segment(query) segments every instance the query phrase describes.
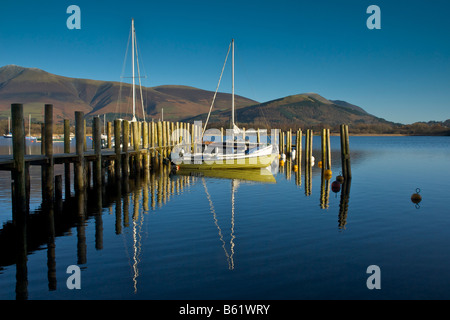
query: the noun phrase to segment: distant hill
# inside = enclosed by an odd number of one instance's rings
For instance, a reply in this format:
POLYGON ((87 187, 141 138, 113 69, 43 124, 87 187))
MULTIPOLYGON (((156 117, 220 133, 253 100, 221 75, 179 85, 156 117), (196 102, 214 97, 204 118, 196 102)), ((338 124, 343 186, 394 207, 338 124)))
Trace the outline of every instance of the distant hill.
MULTIPOLYGON (((9 115, 11 103, 23 103, 36 120, 42 114, 43 104, 53 104, 56 120, 65 118, 74 119, 74 111, 82 111, 89 116, 107 114, 111 117, 116 116, 122 116, 132 113, 131 85, 125 83, 71 78, 55 75, 36 68, 28 68, 12 65, 8 65, 0 68, 0 117, 9 115)), ((164 119, 174 121, 204 113, 209 111, 214 92, 208 91, 186 86, 179 86, 169 85, 143 89, 144 110, 146 110, 146 118, 160 119, 164 108, 164 119)), ((218 93, 216 100, 216 107, 220 109, 231 106, 231 94, 218 93)), ((258 102, 236 95, 235 100, 237 108, 254 104, 258 102)), ((142 104, 140 100, 139 88, 137 87, 136 94, 138 98, 136 109, 137 116, 142 117, 142 104)))
MULTIPOLYGON (((344 101, 334 101, 328 100, 316 93, 304 93, 290 96, 241 108, 235 111, 236 122, 242 124, 280 128, 285 126, 290 127, 300 127, 304 128, 321 125, 333 126, 345 123, 348 124, 356 124, 360 123, 371 124, 392 124, 392 123, 369 114, 361 108, 344 101)), ((214 123, 224 123, 228 121, 231 115, 231 110, 219 110, 212 112, 209 122, 214 123)), ((206 120, 207 113, 206 114, 195 116, 186 120, 206 120)))
MULTIPOLYGON (((26 115, 30 114, 35 125, 43 121, 43 104, 53 104, 56 123, 65 118, 74 119, 74 111, 83 111, 87 117, 106 114, 108 121, 118 117, 126 117, 132 113, 131 94, 131 85, 126 83, 70 78, 49 73, 39 69, 9 65, 0 68, 0 118, 3 131, 7 130, 7 118, 10 114, 10 104, 23 102, 26 115)), ((429 134, 450 135, 450 119, 443 122, 436 121, 406 125, 390 122, 370 114, 360 107, 341 100, 329 100, 316 93, 304 93, 285 97, 262 103, 240 96, 235 97, 237 124, 248 128, 311 128, 330 127, 338 132, 338 124, 349 124, 351 133, 358 134, 386 133, 395 134, 429 134)), ((164 109, 164 119, 174 121, 206 120, 214 92, 181 85, 165 85, 161 86, 143 88, 144 104, 147 119, 160 119, 164 109)), ((231 94, 218 93, 209 122, 211 126, 218 126, 228 127, 231 116, 231 94)), ((142 118, 142 103, 139 99, 136 106, 137 116, 142 118)), ((136 95, 139 97, 139 88, 136 95)))

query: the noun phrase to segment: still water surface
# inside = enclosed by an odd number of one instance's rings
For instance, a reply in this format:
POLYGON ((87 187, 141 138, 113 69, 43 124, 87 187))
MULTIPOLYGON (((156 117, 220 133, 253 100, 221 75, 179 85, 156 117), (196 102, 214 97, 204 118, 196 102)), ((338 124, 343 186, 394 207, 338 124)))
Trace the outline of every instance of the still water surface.
MULTIPOLYGON (((11 216, 10 173, 0 171, 0 299, 15 299, 20 295, 30 299, 349 299, 450 299, 450 189, 450 137, 350 137, 351 158, 353 178, 347 193, 330 191, 330 185, 340 172, 339 137, 331 137, 333 178, 327 183, 322 181, 321 169, 314 167, 309 181, 303 167, 298 173, 291 170, 289 164, 274 168, 273 180, 250 181, 178 174, 172 175, 165 169, 129 183, 109 184, 102 190, 90 190, 84 199, 72 197, 54 209, 55 237, 49 236, 47 213, 40 205, 40 168, 32 167, 32 198, 30 202, 31 215, 28 230, 27 278, 21 292, 16 294, 16 254, 11 245, 11 216), (68 290, 66 268, 77 264, 81 269, 81 290, 68 290), (378 265, 381 271, 381 290, 368 290, 366 283, 369 276, 366 272, 369 265, 378 265), (417 207, 410 199, 418 187, 423 200, 417 207)), ((320 158, 320 139, 315 138, 314 157, 320 158)), ((63 174, 63 167, 55 167, 55 174, 63 174)))

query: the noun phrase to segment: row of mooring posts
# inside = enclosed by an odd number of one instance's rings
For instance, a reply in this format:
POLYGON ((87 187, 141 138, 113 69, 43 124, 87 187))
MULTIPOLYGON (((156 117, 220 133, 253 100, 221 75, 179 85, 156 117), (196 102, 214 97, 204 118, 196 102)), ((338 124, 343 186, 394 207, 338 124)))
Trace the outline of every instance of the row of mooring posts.
MULTIPOLYGON (((320 161, 316 161, 313 156, 313 140, 314 132, 310 128, 305 131, 304 165, 305 195, 310 197, 312 190, 312 167, 316 164, 321 170, 321 184, 320 207, 323 209, 327 209, 329 205, 329 197, 330 189, 342 189, 342 199, 341 203, 342 208, 340 216, 345 216, 347 209, 352 175, 351 173, 349 140, 348 125, 340 125, 340 148, 342 171, 341 175, 336 176, 336 180, 331 184, 332 172, 331 150, 330 135, 330 129, 321 129, 321 148, 320 161)), ((301 185, 301 181, 302 147, 302 129, 296 130, 295 145, 293 145, 292 129, 285 132, 279 131, 279 143, 280 153, 285 155, 290 158, 290 163, 296 173, 296 179, 297 185, 301 185)), ((291 168, 287 168, 286 174, 290 173, 291 168)), ((284 161, 280 164, 284 166, 284 161)))
MULTIPOLYGON (((351 173, 348 125, 340 125, 340 140, 341 146, 340 150, 342 166, 342 175, 336 176, 336 181, 331 183, 332 172, 331 169, 331 155, 330 132, 329 128, 321 130, 321 159, 317 164, 321 169, 321 180, 319 206, 323 209, 329 209, 330 191, 336 193, 341 192, 340 197, 338 221, 338 229, 345 229, 347 220, 348 211, 352 176, 351 173)), ((285 133, 279 131, 280 147, 280 153, 285 153, 291 158, 287 160, 287 165, 280 168, 281 172, 286 174, 286 179, 291 180, 292 170, 295 174, 295 182, 297 186, 302 186, 302 172, 301 168, 302 156, 302 129, 296 131, 295 144, 295 148, 292 144, 292 136, 289 130, 285 133), (293 147, 296 153, 292 152, 293 147)), ((314 163, 312 156, 312 151, 313 131, 309 129, 305 133, 305 148, 304 152, 305 158, 304 164, 305 168, 304 173, 304 188, 306 197, 312 195, 312 167, 314 163)))
MULTIPOLYGON (((340 197, 338 217, 338 229, 345 229, 347 221, 350 193, 351 179, 343 180, 338 189, 334 189, 330 179, 325 179, 322 173, 321 178, 319 205, 321 209, 329 209, 331 191, 337 195, 340 191, 340 197)), ((295 159, 287 159, 285 165, 279 168, 279 172, 285 176, 286 180, 290 181, 291 179, 295 179, 295 184, 299 187, 304 186, 305 194, 307 197, 311 196, 312 185, 311 172, 307 170, 305 171, 299 170, 296 164, 297 160, 295 159)))
MULTIPOLYGON (((324 176, 331 175, 331 165, 332 167, 331 156, 330 129, 322 129, 321 134, 321 159, 317 162, 313 156, 313 139, 314 133, 312 129, 308 129, 305 131, 304 162, 306 172, 316 163, 321 168, 324 176)), ((279 139, 279 153, 295 160, 296 161, 292 164, 297 166, 297 168, 301 169, 303 148, 302 141, 302 130, 298 129, 295 133, 295 144, 293 144, 293 133, 291 128, 288 131, 284 132, 280 130, 278 133, 279 139)), ((348 125, 340 125, 341 160, 343 177, 347 179, 351 179, 350 153, 348 125)))

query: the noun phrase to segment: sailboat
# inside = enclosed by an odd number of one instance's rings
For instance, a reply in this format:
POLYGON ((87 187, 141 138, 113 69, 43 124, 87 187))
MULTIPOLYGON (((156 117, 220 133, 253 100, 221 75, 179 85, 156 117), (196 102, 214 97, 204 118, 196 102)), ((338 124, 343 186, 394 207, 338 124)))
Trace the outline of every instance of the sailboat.
MULTIPOLYGON (((141 78, 146 78, 146 76, 141 77, 140 70, 137 40, 136 36, 135 23, 134 18, 132 18, 130 34, 132 51, 131 64, 132 62, 132 116, 130 122, 137 122, 136 101, 136 77, 139 81, 140 97, 141 101, 142 113, 143 121, 146 122, 144 103, 141 80, 141 78), (136 76, 136 65, 137 67, 138 76, 136 76)), ((121 114, 120 106, 122 101, 122 89, 123 83, 121 79, 119 93, 119 97, 117 101, 116 110, 115 114, 121 114)), ((107 148, 107 142, 106 127, 104 130, 104 135, 102 135, 102 148, 107 148)), ((121 78, 130 78, 123 75, 123 71, 125 70, 125 66, 128 53, 129 43, 130 38, 128 41, 126 53, 121 78)), ((114 137, 111 137, 111 142, 113 146, 116 144, 114 137)), ((106 114, 104 114, 104 123, 106 123, 106 114)), ((117 120, 123 121, 124 119, 120 117, 117 120)), ((122 147, 123 143, 121 140, 120 144, 122 147)), ((128 141, 128 145, 130 145, 130 141, 128 141)))
POLYGON ((276 156, 275 149, 272 144, 265 144, 246 141, 239 141, 237 137, 242 135, 242 131, 235 123, 235 104, 234 81, 234 39, 232 39, 228 51, 219 81, 202 134, 202 142, 197 146, 202 148, 198 151, 196 146, 193 147, 194 151, 191 151, 190 145, 186 146, 178 145, 172 150, 171 157, 172 162, 181 168, 196 169, 252 169, 265 168, 271 165, 276 156), (231 130, 227 130, 227 133, 231 133, 231 137, 227 137, 227 142, 203 142, 203 138, 206 128, 220 83, 228 56, 231 48, 232 54, 232 113, 230 127, 231 130))
MULTIPOLYGON (((143 95, 142 88, 141 79, 146 77, 141 77, 140 70, 139 61, 137 41, 136 35, 135 24, 134 18, 132 18, 131 31, 130 35, 132 43, 131 45, 132 49, 132 56, 131 58, 132 68, 132 115, 131 122, 135 122, 138 121, 136 115, 136 77, 139 81, 139 85, 141 102, 143 121, 145 121, 145 115, 143 95), (136 65, 137 69, 138 76, 136 76, 136 65)), ((117 107, 118 109, 122 97, 119 96, 117 107)), ((121 94, 122 88, 122 81, 121 86, 119 94, 121 94)), ((122 75, 121 79, 122 78, 129 78, 122 75)), ((124 62, 124 68, 125 66, 125 60, 124 62)), ((118 120, 123 120, 122 118, 118 120)), ((127 50, 128 53, 128 47, 127 50)))

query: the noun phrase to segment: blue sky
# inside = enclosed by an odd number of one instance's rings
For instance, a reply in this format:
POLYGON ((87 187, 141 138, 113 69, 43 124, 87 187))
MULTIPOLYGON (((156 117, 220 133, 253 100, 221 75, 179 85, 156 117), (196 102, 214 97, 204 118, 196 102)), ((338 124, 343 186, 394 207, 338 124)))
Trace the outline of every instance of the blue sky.
MULTIPOLYGON (((185 85, 213 91, 216 87, 231 37, 236 40, 236 94, 262 102, 304 92, 315 92, 329 99, 344 100, 362 107, 368 112, 391 121, 406 123, 434 120, 442 121, 450 118, 450 2, 446 0, 419 1, 383 0, 302 1, 228 0, 155 1, 151 0, 105 1, 65 0, 51 1, 2 1, 0 3, 0 66, 11 64, 39 68, 49 72, 70 77, 115 81, 120 81, 132 16, 136 22, 136 30, 145 74, 149 77, 142 83, 149 87, 168 84, 185 85), (381 8, 381 30, 370 30, 366 27, 367 9, 372 4, 381 8), (65 24, 70 15, 65 10, 73 4, 81 8, 81 30, 69 30, 65 24)), ((220 88, 221 92, 231 92, 231 73, 228 67, 220 88)), ((125 75, 130 75, 130 62, 125 75)))

